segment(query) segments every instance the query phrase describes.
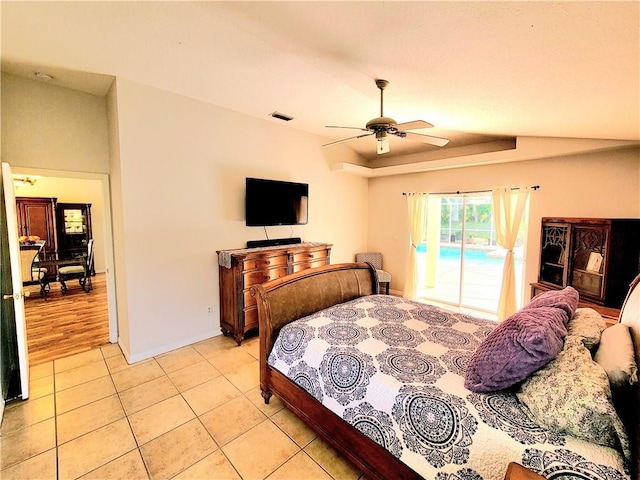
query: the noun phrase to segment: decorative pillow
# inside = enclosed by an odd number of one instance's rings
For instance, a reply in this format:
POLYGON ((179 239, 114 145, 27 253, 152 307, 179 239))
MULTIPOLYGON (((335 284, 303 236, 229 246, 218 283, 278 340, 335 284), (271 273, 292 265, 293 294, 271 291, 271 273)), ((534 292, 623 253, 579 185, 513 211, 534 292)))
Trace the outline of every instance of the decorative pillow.
POLYGON ((556 432, 564 433, 621 451, 627 459, 631 458, 629 442, 624 427, 613 406, 608 378, 604 370, 592 360, 590 352, 584 345, 580 337, 566 336, 564 348, 558 356, 545 367, 536 372, 523 382, 516 393, 517 397, 527 408, 533 420, 541 426, 556 432))
POLYGON ((616 389, 631 385, 638 381, 637 372, 637 367, 634 354, 634 348, 629 329, 627 325, 619 323, 605 329, 602 333, 599 346, 594 358, 597 363, 604 368, 608 376, 612 389, 616 389))
POLYGON ((568 286, 561 290, 550 290, 534 297, 528 304, 523 307, 523 309, 529 309, 541 307, 551 307, 560 308, 565 311, 570 319, 573 315, 578 306, 579 294, 577 290, 570 286, 568 286))
POLYGON ((475 392, 495 391, 510 387, 521 381, 556 357, 563 347, 563 339, 567 333, 565 325, 567 314, 559 308, 541 307, 534 309, 520 310, 493 329, 477 348, 469 362, 465 375, 465 388, 475 392))
POLYGON ((584 345, 593 352, 597 347, 600 341, 601 335, 606 327, 606 322, 597 311, 591 308, 578 308, 573 316, 569 321, 567 325, 568 334, 582 337, 584 345))

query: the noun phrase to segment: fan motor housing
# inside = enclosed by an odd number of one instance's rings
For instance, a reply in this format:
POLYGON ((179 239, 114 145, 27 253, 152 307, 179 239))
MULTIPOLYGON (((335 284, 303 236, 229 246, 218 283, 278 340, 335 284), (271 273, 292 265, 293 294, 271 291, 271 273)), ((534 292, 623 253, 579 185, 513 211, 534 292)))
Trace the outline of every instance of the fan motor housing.
POLYGON ((395 120, 389 117, 378 117, 369 121, 366 125, 366 129, 375 131, 380 130, 385 130, 390 127, 397 124, 395 120))

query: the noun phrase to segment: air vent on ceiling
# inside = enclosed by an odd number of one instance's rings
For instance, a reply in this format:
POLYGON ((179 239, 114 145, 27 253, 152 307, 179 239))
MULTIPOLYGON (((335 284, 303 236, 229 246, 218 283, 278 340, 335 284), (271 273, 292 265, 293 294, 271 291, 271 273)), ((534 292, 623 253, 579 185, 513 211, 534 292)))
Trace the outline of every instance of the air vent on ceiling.
POLYGON ((289 121, 293 120, 294 117, 293 117, 276 111, 268 115, 272 116, 274 118, 285 121, 289 121))

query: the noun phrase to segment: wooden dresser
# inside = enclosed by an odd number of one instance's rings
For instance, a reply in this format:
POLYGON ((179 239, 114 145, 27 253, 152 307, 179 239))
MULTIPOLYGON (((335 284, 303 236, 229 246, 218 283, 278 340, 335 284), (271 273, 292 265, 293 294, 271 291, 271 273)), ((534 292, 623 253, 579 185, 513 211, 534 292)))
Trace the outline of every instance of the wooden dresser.
POLYGON ((331 244, 321 243, 301 243, 281 246, 218 251, 220 299, 220 324, 223 334, 232 335, 239 346, 247 331, 258 328, 258 318, 256 302, 249 290, 251 286, 279 278, 285 275, 307 269, 326 265, 330 263, 331 244))

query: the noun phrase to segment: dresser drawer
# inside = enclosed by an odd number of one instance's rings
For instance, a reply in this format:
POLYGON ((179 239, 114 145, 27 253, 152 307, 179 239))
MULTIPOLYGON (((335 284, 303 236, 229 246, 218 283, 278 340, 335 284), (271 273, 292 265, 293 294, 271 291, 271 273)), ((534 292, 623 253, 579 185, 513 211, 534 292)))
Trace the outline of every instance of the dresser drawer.
POLYGON ((251 307, 244 309, 244 332, 245 332, 254 328, 258 328, 258 311, 256 306, 251 307))
POLYGON ((304 262, 308 262, 316 260, 325 259, 327 258, 327 252, 326 248, 321 250, 298 252, 293 254, 293 263, 304 262))
POLYGON ((293 264, 293 273, 298 272, 309 268, 313 268, 320 267, 326 265, 326 258, 322 258, 317 260, 311 261, 306 261, 293 264))
POLYGON ((270 256, 260 257, 249 259, 244 260, 243 265, 243 271, 254 270, 259 270, 272 267, 279 266, 287 266, 287 255, 278 255, 276 256, 270 256))
POLYGON ((331 244, 317 243, 303 243, 269 248, 252 248, 232 250, 221 250, 216 253, 225 261, 219 265, 220 306, 220 328, 223 334, 232 335, 239 346, 242 342, 246 332, 259 328, 256 297, 251 296, 250 290, 252 286, 283 277, 294 270, 298 271, 308 268, 318 267, 330 263, 331 244), (231 256, 231 268, 227 268, 227 256, 231 256), (295 268, 293 262, 297 262, 295 268))
POLYGON ((280 267, 276 267, 262 270, 247 272, 243 273, 244 288, 248 288, 253 285, 262 283, 279 278, 287 274, 287 266, 280 267))

